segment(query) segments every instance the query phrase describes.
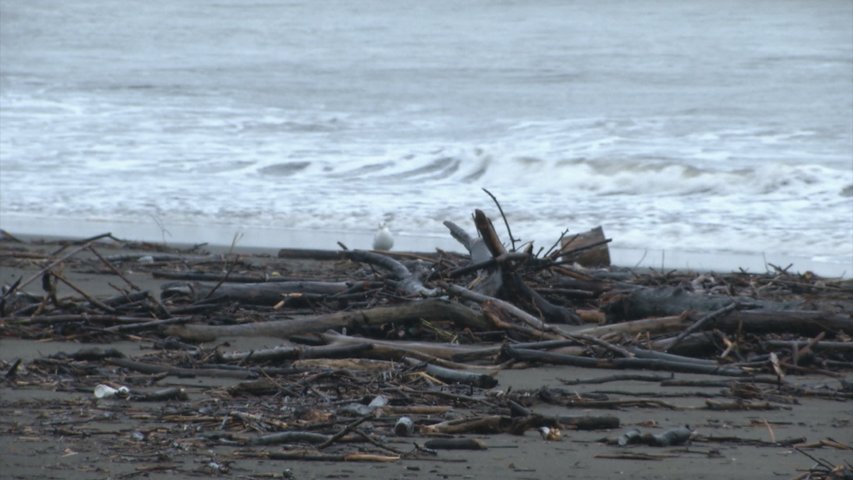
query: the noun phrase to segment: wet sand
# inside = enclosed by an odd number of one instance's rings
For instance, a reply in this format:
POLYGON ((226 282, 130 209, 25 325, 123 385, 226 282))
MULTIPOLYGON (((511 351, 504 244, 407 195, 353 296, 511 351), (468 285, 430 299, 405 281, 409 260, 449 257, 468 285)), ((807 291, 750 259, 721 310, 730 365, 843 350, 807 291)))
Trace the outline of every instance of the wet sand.
MULTIPOLYGON (((0 373, 5 373, 16 359, 23 361, 19 377, 0 382, 0 453, 4 479, 177 478, 219 477, 238 478, 466 479, 651 478, 793 478, 815 463, 789 445, 774 445, 770 442, 800 438, 807 444, 830 438, 849 444, 853 441, 853 402, 801 397, 793 404, 778 404, 775 411, 712 411, 702 409, 707 396, 717 393, 720 388, 672 387, 663 389, 656 383, 627 381, 597 385, 566 386, 561 380, 609 376, 613 371, 556 366, 501 371, 495 391, 535 390, 543 387, 566 388, 581 394, 599 392, 613 399, 653 398, 675 405, 679 409, 628 407, 616 410, 580 409, 537 404, 534 411, 546 415, 615 415, 621 422, 619 429, 604 431, 564 431, 562 441, 548 442, 529 430, 526 435, 474 435, 489 447, 481 451, 442 451, 433 460, 402 460, 392 463, 323 462, 242 458, 238 452, 247 448, 274 450, 282 447, 239 447, 207 444, 191 434, 202 426, 189 420, 185 424, 160 423, 156 420, 166 411, 202 411, 209 402, 232 402, 234 410, 241 408, 241 399, 220 394, 223 388, 238 383, 239 379, 166 377, 156 383, 157 388, 180 386, 187 390, 189 402, 148 402, 93 399, 92 386, 63 383, 63 376, 48 377, 25 374, 33 361, 60 352, 71 353, 93 345, 67 341, 58 342, 17 338, 5 319, 0 325, 0 373), (768 442, 762 445, 695 441, 687 446, 660 448, 644 446, 618 447, 602 443, 603 437, 615 438, 628 427, 655 432, 687 424, 704 436, 729 436, 768 442), (649 460, 601 458, 628 452, 652 456, 649 460)), ((0 241, 0 283, 6 285, 37 272, 44 265, 32 254, 48 254, 59 248, 57 244, 23 245, 0 241)), ((69 263, 63 275, 97 299, 114 296, 115 275, 76 269, 69 263)), ((279 340, 267 338, 235 338, 216 341, 233 350, 279 345, 279 340)), ((123 273, 142 288, 158 293, 163 280, 153 278, 149 273, 128 268, 123 273)), ((149 340, 112 342, 101 346, 119 349, 129 356, 137 356, 154 347, 149 340)), ((837 389, 837 381, 827 376, 789 376, 791 382, 818 388, 824 384, 837 389)), ((853 452, 826 448, 809 451, 836 464, 853 459, 853 452)), ((272 250, 238 250, 257 263, 278 262, 272 250)), ((412 442, 394 437, 377 426, 377 430, 397 449, 406 449, 412 442)), ((677 379, 715 379, 711 376, 678 374, 677 379)), ((113 246, 104 246, 105 254, 127 253, 113 246)), ((60 285, 59 297, 76 294, 60 285)), ((23 290, 39 294, 37 281, 23 290)), ((280 397, 270 397, 267 402, 282 402, 280 397)))

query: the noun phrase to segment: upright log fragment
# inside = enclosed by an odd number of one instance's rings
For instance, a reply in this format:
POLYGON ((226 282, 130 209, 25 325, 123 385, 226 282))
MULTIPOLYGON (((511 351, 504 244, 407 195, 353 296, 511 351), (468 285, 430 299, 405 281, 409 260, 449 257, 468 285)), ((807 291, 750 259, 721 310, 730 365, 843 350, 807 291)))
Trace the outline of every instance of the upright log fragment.
MULTIPOLYGON (((502 262, 499 263, 498 270, 502 280, 501 295, 516 304, 525 306, 527 310, 540 313, 547 322, 580 324, 581 320, 575 313, 564 307, 554 305, 528 286, 515 269, 526 260, 502 262)), ((507 255, 506 248, 502 245, 491 221, 481 210, 475 210, 474 220, 478 230, 493 258, 497 258, 507 255)), ((533 259, 529 254, 527 260, 533 259)))

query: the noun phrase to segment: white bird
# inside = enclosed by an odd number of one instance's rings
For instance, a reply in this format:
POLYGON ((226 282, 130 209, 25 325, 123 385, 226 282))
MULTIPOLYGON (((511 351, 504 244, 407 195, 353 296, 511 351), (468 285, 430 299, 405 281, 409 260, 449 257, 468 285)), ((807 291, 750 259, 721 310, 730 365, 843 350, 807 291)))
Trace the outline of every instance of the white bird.
POLYGON ((379 250, 388 251, 393 247, 394 241, 392 234, 384 222, 380 223, 377 231, 374 236, 373 247, 374 250, 379 250))

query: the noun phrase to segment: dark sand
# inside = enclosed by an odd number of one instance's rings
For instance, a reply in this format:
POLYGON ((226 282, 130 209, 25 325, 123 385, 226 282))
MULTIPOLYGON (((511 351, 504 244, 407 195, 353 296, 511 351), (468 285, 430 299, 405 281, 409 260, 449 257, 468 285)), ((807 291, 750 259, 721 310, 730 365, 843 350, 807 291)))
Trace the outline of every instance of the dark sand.
MULTIPOLYGON (((201 408, 214 397, 240 410, 242 400, 221 393, 220 389, 238 382, 229 379, 165 377, 155 387, 183 386, 191 399, 187 402, 145 402, 93 399, 93 385, 66 384, 61 379, 26 374, 31 361, 59 352, 75 352, 92 344, 18 339, 5 318, 0 323, 0 375, 16 360, 23 360, 17 379, 0 382, 0 479, 197 478, 215 476, 226 478, 478 479, 647 478, 771 478, 790 479, 815 463, 789 446, 707 442, 695 442, 685 447, 657 448, 644 446, 614 447, 599 441, 632 427, 654 432, 686 424, 707 436, 728 436, 766 441, 805 437, 807 444, 829 438, 853 444, 853 402, 805 398, 774 411, 722 412, 697 409, 705 405, 705 395, 717 393, 719 388, 661 388, 657 383, 625 382, 565 387, 559 380, 608 376, 613 371, 564 367, 545 367, 500 372, 497 391, 561 387, 582 393, 608 391, 611 399, 658 398, 684 409, 628 408, 617 410, 583 410, 536 404, 537 413, 569 415, 616 415, 621 421, 620 429, 609 431, 564 431, 562 441, 546 442, 532 430, 522 437, 507 434, 478 436, 489 448, 483 451, 441 451, 435 460, 403 460, 388 464, 241 459, 236 452, 245 448, 276 450, 281 446, 257 447, 216 446, 193 440, 192 429, 201 428, 192 422, 159 424, 156 419, 170 409, 201 408), (596 455, 629 453, 666 456, 657 460, 596 459, 596 455), (228 466, 228 473, 213 472, 213 463, 228 466), (134 437, 136 432, 145 432, 145 439, 134 437)), ((23 245, 3 240, 0 244, 0 284, 7 285, 21 277, 28 278, 45 264, 31 255, 56 251, 57 244, 23 245)), ((116 275, 78 269, 69 261, 63 275, 98 299, 115 295, 116 275)), ((157 293, 163 281, 124 265, 124 274, 139 286, 157 293)), ((228 349, 238 350, 280 344, 275 338, 230 338, 228 349)), ((808 451, 835 464, 853 460, 853 451, 825 448, 808 451)), ((136 357, 151 347, 151 341, 118 341, 107 345, 136 357)), ((788 379, 797 384, 838 387, 837 381, 827 376, 800 376, 788 379)), ((287 269, 282 260, 255 250, 251 261, 287 269)), ((412 444, 389 435, 388 440, 401 450, 412 444)), ((711 376, 678 374, 677 378, 715 379, 711 376)), ((39 295, 38 280, 23 290, 39 295)), ((104 246, 103 254, 121 253, 114 246, 104 246)), ((62 286, 60 296, 77 294, 62 286)), ((280 397, 270 397, 268 402, 282 402, 280 397)), ((324 267, 301 265, 293 269, 324 267)))

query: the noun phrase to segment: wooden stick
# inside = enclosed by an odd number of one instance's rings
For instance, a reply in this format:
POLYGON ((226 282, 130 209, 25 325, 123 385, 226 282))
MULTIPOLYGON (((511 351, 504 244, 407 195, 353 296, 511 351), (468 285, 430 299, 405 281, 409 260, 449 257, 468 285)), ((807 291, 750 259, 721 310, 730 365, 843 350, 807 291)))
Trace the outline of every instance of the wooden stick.
POLYGON ((671 350, 674 348, 690 334, 698 330, 711 321, 715 319, 723 316, 736 309, 738 304, 735 301, 726 306, 710 313, 709 313, 697 321, 685 330, 673 340, 673 342, 668 346, 667 351, 671 350))
POLYGON ((375 418, 375 412, 371 412, 350 423, 343 429, 318 446, 318 450, 323 450, 366 421, 371 418, 375 418))

